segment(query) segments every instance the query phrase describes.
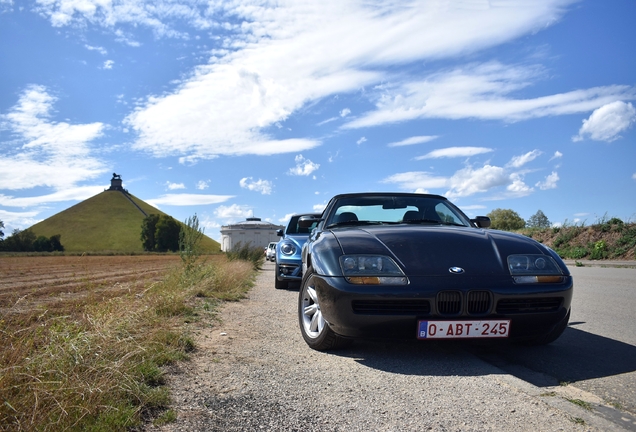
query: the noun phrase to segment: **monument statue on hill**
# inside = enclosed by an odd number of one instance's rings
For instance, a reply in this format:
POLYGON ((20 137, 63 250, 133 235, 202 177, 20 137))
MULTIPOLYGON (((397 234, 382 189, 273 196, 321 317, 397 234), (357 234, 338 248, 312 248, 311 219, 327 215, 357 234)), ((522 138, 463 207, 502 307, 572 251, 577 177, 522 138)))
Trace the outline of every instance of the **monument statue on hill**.
POLYGON ((121 175, 114 173, 113 172, 113 176, 111 180, 111 185, 109 189, 107 190, 116 191, 124 191, 122 184, 122 182, 121 175))

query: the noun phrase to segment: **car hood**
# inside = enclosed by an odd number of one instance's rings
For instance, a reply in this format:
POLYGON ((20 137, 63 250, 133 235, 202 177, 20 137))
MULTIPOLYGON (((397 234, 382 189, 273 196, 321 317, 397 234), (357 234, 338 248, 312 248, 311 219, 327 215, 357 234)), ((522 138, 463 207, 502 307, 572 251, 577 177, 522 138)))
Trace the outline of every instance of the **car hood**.
POLYGON ((501 231, 461 227, 416 225, 395 227, 369 227, 338 229, 331 230, 341 246, 343 254, 375 254, 388 255, 395 259, 408 275, 448 275, 450 267, 460 267, 472 276, 509 274, 507 267, 507 256, 511 254, 549 254, 548 249, 539 243, 524 236, 501 231))
POLYGON ((283 239, 283 240, 287 240, 291 241, 297 245, 300 249, 306 243, 309 237, 309 234, 286 234, 283 239))

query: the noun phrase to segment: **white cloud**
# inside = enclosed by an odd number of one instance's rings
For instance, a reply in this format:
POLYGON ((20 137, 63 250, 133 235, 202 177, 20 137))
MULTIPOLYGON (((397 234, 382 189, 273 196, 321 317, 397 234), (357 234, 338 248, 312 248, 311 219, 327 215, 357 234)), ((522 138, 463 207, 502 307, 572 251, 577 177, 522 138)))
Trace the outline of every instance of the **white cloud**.
POLYGON ((103 65, 103 69, 107 69, 108 70, 112 69, 115 62, 112 60, 106 60, 103 65))
POLYGON ((532 161, 543 153, 536 149, 523 155, 513 157, 509 163, 509 166, 516 168, 518 168, 532 161))
POLYGON ((588 137, 593 140, 611 142, 622 137, 618 134, 628 129, 636 122, 636 110, 631 103, 627 103, 620 101, 616 101, 611 103, 604 105, 593 112, 588 119, 584 120, 578 135, 573 137, 573 141, 580 141, 588 137))
POLYGON ((202 180, 196 183, 196 189, 200 190, 204 190, 208 188, 209 186, 209 179, 208 181, 204 181, 202 180))
POLYGON ((381 181, 382 183, 399 184, 400 188, 411 191, 419 191, 422 193, 427 193, 429 189, 436 189, 448 187, 451 183, 447 177, 434 176, 427 172, 405 172, 392 175, 381 181))
POLYGON ((166 194, 159 197, 146 200, 146 202, 154 206, 165 205, 181 206, 202 205, 207 205, 221 203, 235 197, 230 195, 214 195, 192 194, 166 194))
POLYGON ((291 218, 295 213, 288 213, 283 217, 278 219, 278 222, 285 225, 288 223, 291 218))
POLYGON ((632 176, 632 179, 636 180, 636 174, 635 172, 632 176))
POLYGON ((422 156, 416 157, 415 160, 433 159, 442 158, 468 157, 480 154, 492 152, 493 149, 481 147, 448 147, 450 148, 438 149, 434 150, 422 156))
POLYGON ((448 198, 464 197, 479 193, 486 192, 493 188, 510 184, 511 180, 510 176, 504 168, 490 165, 484 165, 483 167, 475 169, 471 167, 466 167, 456 172, 450 179, 450 188, 445 194, 448 198))
POLYGON ((389 143, 387 146, 390 147, 394 147, 405 146, 424 143, 429 142, 438 138, 438 135, 432 136, 415 136, 396 142, 389 143))
POLYGON ((326 207, 326 204, 316 204, 315 206, 314 204, 312 208, 315 213, 322 213, 326 207))
POLYGON ((557 183, 559 179, 557 172, 552 172, 550 175, 546 176, 545 180, 542 182, 538 182, 535 186, 540 188, 542 190, 554 189, 557 188, 557 183))
POLYGON ((357 143, 355 144, 360 145, 367 141, 366 137, 362 137, 355 142, 357 143))
POLYGON ((525 196, 531 193, 534 190, 526 184, 523 180, 523 176, 518 173, 514 173, 510 175, 511 183, 505 188, 510 194, 511 197, 520 197, 525 196))
POLYGON ((86 43, 85 48, 88 49, 90 51, 98 51, 101 55, 105 55, 108 53, 106 49, 102 47, 98 46, 94 46, 88 45, 86 43))
POLYGON ((346 108, 340 111, 340 115, 341 117, 345 117, 351 114, 351 110, 348 108, 346 108))
POLYGON ((244 218, 253 217, 253 210, 248 206, 234 204, 230 206, 219 206, 214 212, 215 216, 219 218, 226 219, 244 218))
POLYGON ((513 93, 531 85, 533 81, 542 78, 543 71, 539 67, 510 66, 492 62, 490 63, 471 65, 453 70, 436 73, 422 79, 398 81, 391 85, 381 87, 375 95, 376 109, 367 113, 344 125, 346 129, 359 128, 426 118, 461 119, 469 118, 502 120, 512 122, 526 119, 586 112, 595 109, 619 98, 636 99, 636 92, 632 86, 613 86, 601 87, 527 99, 516 99, 513 93))
POLYGON ((5 238, 10 235, 14 229, 24 229, 33 225, 39 221, 36 217, 39 213, 39 211, 13 212, 2 210, 0 208, 0 219, 4 224, 4 229, 1 230, 5 233, 5 238))
POLYGON ((169 181, 168 180, 165 184, 165 185, 168 189, 169 190, 173 190, 186 189, 186 186, 182 183, 173 183, 169 181))
POLYGON ((249 190, 259 192, 264 195, 270 195, 272 192, 272 183, 269 181, 260 179, 256 181, 253 181, 252 177, 247 177, 241 179, 239 183, 241 187, 249 190))
POLYGON ((105 187, 103 186, 83 186, 63 189, 47 195, 28 197, 16 197, 0 194, 0 205, 10 207, 27 207, 38 206, 50 203, 69 201, 82 201, 104 191, 105 187))
POLYGON ((51 114, 56 98, 48 93, 45 87, 32 85, 28 87, 21 95, 17 104, 6 114, 0 116, 3 128, 8 129, 13 133, 15 140, 9 143, 1 143, 3 156, 0 160, 0 189, 16 190, 44 186, 60 189, 72 187, 78 182, 94 178, 107 171, 104 164, 92 155, 89 143, 102 135, 105 128, 105 124, 97 123, 73 125, 66 122, 57 122, 51 119, 51 114))
POLYGON ((292 168, 287 173, 291 175, 304 176, 308 176, 315 171, 319 169, 320 165, 315 163, 308 159, 306 159, 301 155, 297 155, 295 158, 296 166, 292 168))
POLYGON ((381 90, 367 93, 376 96, 376 109, 352 120, 347 127, 360 127, 419 118, 480 118, 513 120, 588 111, 622 95, 627 99, 634 96, 632 87, 607 87, 527 99, 515 99, 513 92, 531 85, 543 72, 538 68, 493 64, 475 65, 422 78, 419 74, 398 73, 396 66, 460 56, 498 45, 542 29, 558 20, 574 0, 512 1, 493 7, 485 3, 447 2, 441 8, 437 2, 374 2, 327 0, 315 5, 304 2, 256 2, 248 6, 243 2, 193 2, 176 9, 172 3, 145 4, 136 0, 121 0, 117 3, 86 0, 82 2, 40 0, 41 11, 57 26, 79 23, 92 23, 112 29, 125 25, 150 27, 160 36, 182 37, 173 23, 185 23, 197 29, 217 27, 222 16, 223 48, 213 52, 207 64, 199 66, 167 93, 149 97, 124 122, 139 135, 134 147, 158 156, 187 154, 193 157, 208 158, 220 155, 271 154, 303 151, 321 145, 319 140, 298 138, 279 141, 268 135, 267 128, 279 124, 301 108, 330 96, 358 91, 382 84, 381 90))
POLYGON ((551 160, 562 158, 563 154, 561 152, 557 151, 556 150, 554 154, 549 160, 549 161, 553 161, 551 160))
POLYGON ((533 192, 532 188, 525 184, 522 172, 513 172, 505 168, 487 164, 479 168, 468 166, 457 171, 451 177, 437 176, 427 172, 407 172, 394 174, 382 180, 380 183, 397 184, 400 189, 420 193, 441 193, 430 191, 436 189, 446 189, 441 194, 452 199, 494 191, 501 187, 505 188, 504 194, 494 199, 511 198, 525 196, 533 192))

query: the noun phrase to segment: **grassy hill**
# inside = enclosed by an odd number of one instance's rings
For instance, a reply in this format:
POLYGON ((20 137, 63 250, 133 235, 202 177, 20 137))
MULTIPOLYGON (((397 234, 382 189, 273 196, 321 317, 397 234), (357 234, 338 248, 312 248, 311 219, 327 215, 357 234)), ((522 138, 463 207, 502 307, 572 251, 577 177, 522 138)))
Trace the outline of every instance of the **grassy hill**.
POLYGON ((574 225, 541 229, 523 229, 516 232, 532 238, 552 248, 562 257, 568 259, 585 259, 600 260, 605 259, 636 260, 636 223, 624 223, 620 219, 612 218, 590 226, 574 225))
MULTIPOLYGON (((122 192, 107 190, 54 215, 49 218, 34 225, 29 229, 39 236, 49 237, 61 233, 61 242, 67 252, 144 252, 140 238, 142 221, 145 217, 141 210, 148 214, 166 214, 131 194, 126 195, 122 192)), ((217 252, 221 249, 219 243, 204 235, 202 243, 203 250, 210 252, 217 252)))

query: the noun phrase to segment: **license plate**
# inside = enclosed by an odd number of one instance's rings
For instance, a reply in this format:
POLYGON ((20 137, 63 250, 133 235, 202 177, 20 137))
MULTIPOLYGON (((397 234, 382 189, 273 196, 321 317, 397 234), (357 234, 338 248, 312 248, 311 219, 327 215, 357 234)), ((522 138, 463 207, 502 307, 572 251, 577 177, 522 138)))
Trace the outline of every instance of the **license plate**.
POLYGON ((481 321, 471 320, 460 320, 458 321, 419 321, 417 335, 418 339, 450 339, 473 338, 507 338, 509 334, 510 324, 510 320, 485 320, 481 321))

